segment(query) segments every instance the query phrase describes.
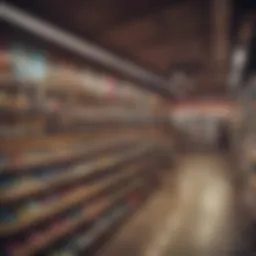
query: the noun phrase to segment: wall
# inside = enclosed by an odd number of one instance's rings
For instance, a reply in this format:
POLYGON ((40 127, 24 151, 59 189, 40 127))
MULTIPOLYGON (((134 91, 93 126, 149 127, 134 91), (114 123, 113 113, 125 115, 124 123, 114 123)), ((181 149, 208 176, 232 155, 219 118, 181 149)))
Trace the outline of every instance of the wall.
POLYGON ((233 108, 233 103, 226 101, 210 101, 202 100, 200 101, 188 101, 182 102, 172 105, 170 113, 172 121, 175 127, 180 130, 183 134, 187 135, 186 138, 188 141, 188 143, 192 143, 208 145, 212 145, 216 143, 218 136, 218 132, 219 122, 222 120, 227 120, 231 117, 233 108))

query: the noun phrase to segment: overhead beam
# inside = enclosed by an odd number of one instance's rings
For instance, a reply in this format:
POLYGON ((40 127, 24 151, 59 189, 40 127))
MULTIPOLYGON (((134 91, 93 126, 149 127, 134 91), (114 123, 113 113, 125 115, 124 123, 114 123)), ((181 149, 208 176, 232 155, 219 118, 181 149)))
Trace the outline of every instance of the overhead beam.
POLYGON ((125 60, 91 43, 81 39, 65 31, 60 29, 49 23, 33 16, 6 3, 1 3, 0 8, 0 18, 6 21, 24 29, 42 38, 50 41, 68 49, 79 55, 91 60, 95 61, 100 64, 107 67, 118 71, 130 77, 140 81, 147 84, 152 85, 157 89, 161 89, 171 94, 167 81, 163 78, 127 60, 125 60))
MULTIPOLYGON (((127 6, 131 6, 130 8, 126 9, 123 10, 122 16, 118 18, 107 24, 102 24, 102 27, 94 32, 96 34, 103 34, 107 31, 110 31, 118 27, 128 24, 132 22, 141 20, 149 17, 154 16, 158 13, 175 4, 183 1, 185 0, 159 0, 157 1, 146 1, 146 3, 141 2, 142 7, 140 8, 130 5, 134 2, 132 1, 127 1, 127 6)), ((136 1, 136 5, 140 3, 140 1, 136 1)))
POLYGON ((223 86, 227 82, 226 77, 227 79, 228 59, 230 42, 229 38, 230 30, 230 22, 231 4, 231 0, 211 0, 211 5, 210 5, 212 12, 211 20, 212 28, 212 35, 211 39, 212 45, 212 52, 211 56, 212 62, 212 71, 219 79, 219 83, 223 83, 223 86))

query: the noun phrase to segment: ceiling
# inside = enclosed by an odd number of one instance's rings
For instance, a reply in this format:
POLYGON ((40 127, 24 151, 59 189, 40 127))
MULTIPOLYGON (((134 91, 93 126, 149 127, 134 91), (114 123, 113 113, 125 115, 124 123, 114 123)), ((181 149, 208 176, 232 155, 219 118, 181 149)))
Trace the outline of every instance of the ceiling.
POLYGON ((195 94, 202 93, 222 93, 226 91, 225 84, 228 68, 228 63, 230 48, 230 28, 231 24, 230 5, 226 0, 113 0, 75 0, 71 1, 55 0, 8 0, 13 4, 55 24, 60 27, 109 50, 117 54, 125 59, 129 59, 147 69, 154 72, 168 79, 172 70, 177 67, 193 70, 192 74, 197 86, 191 92, 195 94))

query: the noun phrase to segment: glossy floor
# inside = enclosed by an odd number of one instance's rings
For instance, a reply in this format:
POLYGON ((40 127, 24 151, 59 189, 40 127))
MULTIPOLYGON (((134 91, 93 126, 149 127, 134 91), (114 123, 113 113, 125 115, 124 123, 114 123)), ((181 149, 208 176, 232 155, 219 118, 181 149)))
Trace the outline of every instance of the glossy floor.
POLYGON ((104 250, 102 255, 107 256, 115 256, 119 255, 126 256, 160 256, 197 255, 208 256, 234 255, 240 245, 242 220, 241 214, 238 210, 242 204, 238 200, 237 188, 235 184, 235 175, 229 164, 224 157, 217 154, 189 154, 179 158, 176 167, 166 180, 163 187, 154 197, 150 199, 146 206, 123 227, 104 250))

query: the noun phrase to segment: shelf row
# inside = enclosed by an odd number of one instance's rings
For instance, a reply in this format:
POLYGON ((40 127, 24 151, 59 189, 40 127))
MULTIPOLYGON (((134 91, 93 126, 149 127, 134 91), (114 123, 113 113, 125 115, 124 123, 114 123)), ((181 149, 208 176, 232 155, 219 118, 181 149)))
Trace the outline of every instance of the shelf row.
POLYGON ((116 170, 112 176, 112 174, 100 179, 98 178, 94 179, 87 184, 82 183, 68 190, 65 189, 63 194, 58 197, 54 197, 50 200, 46 201, 46 203, 36 204, 36 202, 32 201, 32 205, 30 204, 24 209, 19 211, 19 215, 7 222, 1 223, 0 228, 0 235, 7 236, 20 232, 25 229, 33 225, 41 223, 46 220, 71 208, 74 207, 90 198, 95 195, 101 193, 107 189, 112 187, 125 180, 130 177, 133 177, 140 169, 141 164, 135 161, 134 163, 128 164, 128 167, 120 167, 121 171, 116 170))
MULTIPOLYGON (((14 94, 4 89, 9 86, 0 85, 0 115, 1 119, 0 126, 0 137, 5 138, 28 136, 36 136, 41 134, 45 134, 69 131, 80 131, 85 129, 98 128, 102 126, 125 126, 127 125, 136 127, 142 125, 152 125, 157 122, 154 112, 152 107, 142 105, 143 100, 136 102, 140 103, 140 107, 136 106, 130 107, 125 106, 117 107, 110 104, 105 99, 99 104, 93 104, 86 98, 77 99, 68 93, 68 98, 64 99, 58 95, 46 94, 45 89, 37 89, 33 92, 25 92, 22 87, 17 89, 14 94)), ((1 75, 0 77, 0 83, 1 85, 1 75)), ((2 83, 5 82, 2 78, 2 83)))
POLYGON ((138 118, 143 117, 147 120, 152 120, 154 116, 152 114, 152 109, 143 106, 134 108, 136 107, 118 106, 118 107, 106 104, 101 106, 97 105, 90 104, 86 101, 81 103, 76 100, 70 101, 59 99, 58 102, 59 108, 50 106, 58 99, 46 98, 44 104, 38 107, 36 95, 30 96, 35 100, 28 100, 28 95, 23 95, 25 94, 20 92, 12 93, 6 92, 2 90, 0 85, 0 115, 8 114, 13 116, 17 116, 21 115, 29 117, 37 116, 49 116, 50 114, 54 114, 57 116, 65 117, 74 120, 94 121, 105 120, 103 121, 112 120, 125 120, 133 120, 133 118, 138 120, 138 118))
MULTIPOLYGON (((130 193, 135 190, 148 183, 147 179, 151 176, 149 171, 151 164, 143 162, 139 164, 134 164, 126 169, 127 174, 119 174, 112 177, 113 181, 107 180, 108 187, 113 187, 115 183, 120 185, 113 191, 108 193, 104 192, 101 196, 95 199, 91 202, 86 203, 80 206, 79 215, 77 211, 72 211, 72 219, 70 216, 62 218, 48 228, 39 232, 33 231, 33 238, 30 238, 29 242, 24 242, 23 238, 23 244, 19 246, 15 246, 16 251, 9 255, 16 255, 23 256, 36 255, 42 250, 47 249, 60 240, 77 231, 88 223, 99 216, 105 216, 107 209, 114 206, 115 207, 125 194, 130 193), (123 181, 121 185, 121 180, 123 181)), ((130 203, 134 205, 137 198, 131 198, 130 203)), ((91 235, 91 231, 84 231, 85 236, 91 235)), ((97 194, 98 190, 97 189, 92 191, 97 194)), ((115 214, 111 214, 111 218, 114 218, 115 214)), ((101 190, 105 190, 103 188, 100 184, 101 190)), ((97 240, 97 236, 92 238, 97 240)), ((97 225, 100 225, 97 220, 97 225)))
POLYGON ((0 139, 6 139, 28 137, 32 138, 41 135, 51 135, 66 132, 72 133, 85 131, 89 132, 93 130, 96 131, 103 131, 103 129, 123 129, 129 127, 135 129, 139 129, 144 128, 148 126, 158 125, 157 120, 153 119, 146 120, 144 117, 127 119, 121 120, 100 120, 84 120, 80 122, 75 123, 75 122, 70 125, 66 123, 62 123, 57 121, 59 117, 58 116, 54 116, 49 119, 46 123, 39 121, 39 123, 37 118, 33 120, 23 121, 25 120, 20 120, 16 123, 12 124, 6 124, 0 125, 0 139))
MULTIPOLYGON (((56 167, 41 169, 35 173, 30 173, 24 176, 8 176, 8 184, 5 176, 5 188, 0 188, 0 204, 9 204, 28 196, 34 196, 40 193, 61 187, 66 185, 70 185, 96 174, 101 174, 108 169, 124 162, 131 161, 137 157, 142 156, 146 153, 149 153, 153 149, 152 145, 147 144, 133 145, 135 147, 126 149, 122 152, 118 153, 119 152, 106 153, 95 159, 90 160, 86 160, 63 167, 56 167)), ((0 180, 0 184, 1 186, 3 181, 0 180)), ((0 174, 0 178, 4 175, 0 174)))
POLYGON ((34 255, 57 241, 74 232, 81 226, 87 223, 92 221, 98 216, 124 197, 126 194, 135 189, 139 186, 139 182, 134 182, 134 183, 112 195, 106 198, 102 198, 98 201, 93 203, 88 207, 87 205, 81 208, 81 213, 75 218, 65 218, 59 222, 59 224, 41 233, 34 243, 29 243, 22 246, 18 248, 17 255, 21 256, 25 256, 34 255))
POLYGON ((142 137, 148 137, 152 136, 155 132, 155 126, 146 126, 141 128, 137 127, 136 129, 133 127, 118 127, 110 127, 112 128, 105 127, 101 129, 86 129, 82 131, 64 131, 57 133, 43 134, 36 136, 25 136, 17 138, 0 138, 0 148, 2 152, 14 153, 19 152, 23 150, 33 149, 33 148, 44 151, 55 148, 68 147, 70 144, 70 147, 79 142, 82 143, 86 143, 98 141, 102 141, 102 145, 107 139, 115 141, 119 138, 121 140, 130 139, 134 139, 142 137), (19 147, 16 146, 19 145, 19 147))
POLYGON ((140 88, 132 83, 119 78, 117 78, 104 72, 98 72, 87 67, 77 65, 71 61, 59 59, 54 61, 45 51, 31 47, 26 46, 21 43, 15 42, 15 44, 10 42, 5 48, 1 49, 0 56, 1 69, 0 70, 0 82, 11 85, 17 82, 27 84, 27 87, 42 87, 46 90, 57 91, 68 93, 86 94, 95 97, 100 97, 101 99, 114 98, 112 99, 132 102, 137 102, 142 100, 151 102, 154 98, 154 94, 140 88))
POLYGON ((132 83, 103 72, 97 72, 87 67, 79 66, 61 59, 54 59, 44 52, 18 43, 7 42, 0 50, 0 204, 0 240, 5 249, 4 256, 63 255, 89 255, 89 250, 99 239, 122 219, 136 210, 145 199, 161 182, 164 176, 163 170, 169 165, 169 160, 165 153, 164 133, 161 128, 169 118, 161 114, 162 102, 156 94, 145 90, 132 83))
POLYGON ((56 163, 76 159, 94 154, 108 149, 115 148, 122 145, 142 142, 132 136, 125 136, 124 139, 122 135, 118 138, 114 139, 106 139, 99 142, 89 142, 83 140, 63 143, 44 146, 33 147, 25 149, 20 148, 13 149, 11 146, 8 151, 8 149, 2 151, 0 163, 1 163, 1 173, 6 172, 11 173, 15 172, 19 172, 28 170, 33 167, 38 166, 45 166, 56 163))
POLYGON ((105 213, 101 214, 97 220, 84 231, 81 230, 71 241, 67 239, 63 241, 55 248, 49 253, 50 256, 63 255, 71 256, 84 255, 95 255, 95 252, 97 252, 104 242, 110 239, 111 235, 122 223, 125 220, 137 211, 147 198, 154 190, 145 186, 146 190, 142 187, 141 191, 137 192, 135 197, 131 200, 122 200, 116 205, 112 207, 105 213))
POLYGON ((125 129, 123 128, 128 127, 136 129, 143 127, 156 125, 160 122, 156 118, 152 117, 149 118, 143 115, 136 116, 136 113, 130 113, 131 117, 107 117, 109 116, 101 117, 85 117, 74 120, 73 117, 68 116, 66 112, 59 114, 51 114, 45 115, 39 114, 27 115, 27 113, 20 112, 16 115, 13 111, 0 110, 0 139, 6 139, 28 137, 32 138, 43 135, 48 135, 61 133, 68 132, 80 132, 85 131, 89 132, 93 130, 103 131, 104 127, 108 129, 125 129), (9 113, 14 113, 13 115, 9 113))

